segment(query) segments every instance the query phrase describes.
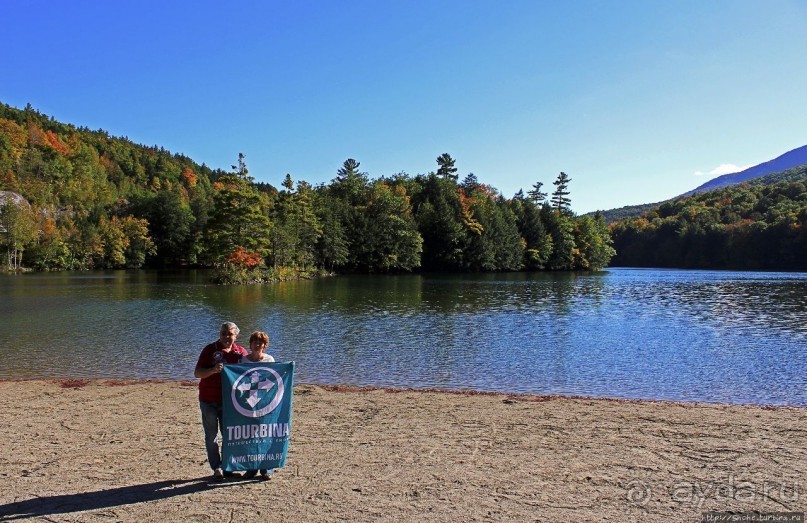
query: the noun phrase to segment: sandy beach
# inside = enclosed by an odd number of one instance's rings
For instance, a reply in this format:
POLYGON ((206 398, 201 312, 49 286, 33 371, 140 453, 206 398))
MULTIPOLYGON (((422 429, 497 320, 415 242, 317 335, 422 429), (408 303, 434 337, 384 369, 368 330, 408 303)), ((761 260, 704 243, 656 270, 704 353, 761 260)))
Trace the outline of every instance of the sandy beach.
POLYGON ((195 383, 92 380, 1 380, 0 385, 0 521, 27 518, 55 521, 392 521, 700 521, 702 513, 710 511, 804 512, 807 507, 807 409, 421 391, 399 391, 296 385, 291 442, 287 466, 277 471, 269 482, 235 479, 212 484, 204 452, 195 383))

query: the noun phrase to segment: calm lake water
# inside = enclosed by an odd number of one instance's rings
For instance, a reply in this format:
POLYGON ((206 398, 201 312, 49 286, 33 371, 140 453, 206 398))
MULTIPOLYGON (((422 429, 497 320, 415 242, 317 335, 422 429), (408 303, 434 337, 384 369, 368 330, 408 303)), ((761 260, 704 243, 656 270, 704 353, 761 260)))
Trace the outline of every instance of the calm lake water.
POLYGON ((200 348, 216 338, 221 321, 232 320, 240 326, 244 344, 252 330, 268 330, 271 340, 269 352, 277 359, 297 361, 297 382, 428 388, 807 406, 807 274, 629 269, 612 269, 592 274, 555 274, 352 276, 261 286, 222 287, 207 284, 202 273, 105 272, 0 276, 0 330, 3 342, 0 377, 95 377, 191 379, 200 348))

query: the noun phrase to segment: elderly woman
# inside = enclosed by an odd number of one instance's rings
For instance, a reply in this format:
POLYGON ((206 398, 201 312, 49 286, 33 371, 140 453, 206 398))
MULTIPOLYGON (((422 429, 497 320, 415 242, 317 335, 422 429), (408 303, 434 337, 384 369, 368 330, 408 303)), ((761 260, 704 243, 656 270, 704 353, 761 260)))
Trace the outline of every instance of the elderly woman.
MULTIPOLYGON (((251 334, 249 342, 250 353, 241 359, 241 363, 251 364, 252 363, 270 363, 275 361, 273 357, 265 352, 268 346, 269 340, 269 336, 264 332, 260 331, 256 331, 251 334)), ((260 469, 260 480, 269 480, 273 469, 260 469)), ((246 472, 244 477, 248 479, 255 477, 258 471, 253 469, 246 472)))
MULTIPOLYGON (((225 322, 221 326, 218 340, 204 347, 199 357, 193 374, 200 379, 199 386, 199 400, 208 461, 213 473, 213 480, 222 481, 225 475, 221 469, 221 457, 218 440, 219 430, 222 426, 222 412, 223 414, 221 373, 225 363, 238 363, 247 353, 245 349, 235 343, 240 331, 236 324, 231 322, 225 322)), ((226 475, 233 475, 230 471, 226 475)))

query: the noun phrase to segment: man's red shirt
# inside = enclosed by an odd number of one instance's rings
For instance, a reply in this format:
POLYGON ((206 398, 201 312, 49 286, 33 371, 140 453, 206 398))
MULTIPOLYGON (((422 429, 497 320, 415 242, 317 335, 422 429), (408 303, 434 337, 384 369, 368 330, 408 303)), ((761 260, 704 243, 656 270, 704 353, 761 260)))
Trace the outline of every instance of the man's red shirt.
MULTIPOLYGON (((197 363, 197 367, 209 368, 220 362, 225 364, 230 363, 238 363, 242 356, 247 355, 247 351, 239 345, 233 344, 232 350, 227 352, 222 350, 224 347, 219 340, 208 345, 202 350, 197 363)), ((199 381, 199 401, 221 404, 222 402, 222 379, 220 373, 216 373, 199 381)))

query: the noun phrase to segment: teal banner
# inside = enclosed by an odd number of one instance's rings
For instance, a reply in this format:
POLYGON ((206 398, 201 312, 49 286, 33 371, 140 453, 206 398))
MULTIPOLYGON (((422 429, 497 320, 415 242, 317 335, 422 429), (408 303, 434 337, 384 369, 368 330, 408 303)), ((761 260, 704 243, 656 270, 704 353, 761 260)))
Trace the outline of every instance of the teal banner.
POLYGON ((222 458, 224 471, 234 471, 278 468, 285 465, 291 428, 294 362, 279 363, 226 364, 222 374, 223 412, 223 427, 222 458))

